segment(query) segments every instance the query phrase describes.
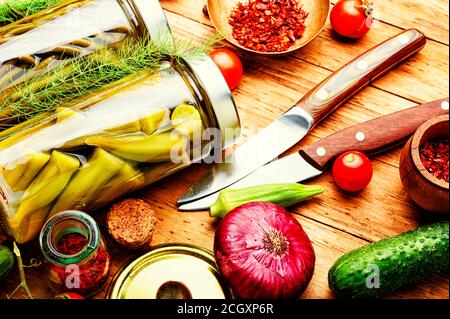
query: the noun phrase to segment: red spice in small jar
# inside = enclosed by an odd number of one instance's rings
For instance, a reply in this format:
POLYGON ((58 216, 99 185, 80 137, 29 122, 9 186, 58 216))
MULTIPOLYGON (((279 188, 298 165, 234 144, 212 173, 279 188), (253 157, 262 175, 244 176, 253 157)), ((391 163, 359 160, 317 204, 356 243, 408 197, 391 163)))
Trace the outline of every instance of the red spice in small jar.
POLYGON ((233 27, 232 32, 232 36, 244 47, 260 52, 282 52, 288 50, 298 39, 302 37, 306 29, 305 21, 308 16, 307 12, 303 10, 297 0, 249 0, 248 3, 239 2, 232 11, 229 18, 229 24, 233 27))
POLYGON ((437 178, 449 183, 449 139, 440 138, 442 139, 437 139, 426 142, 420 149, 420 157, 423 164, 426 169, 437 178))
MULTIPOLYGON (((67 281, 69 277, 75 278, 75 274, 72 268, 69 272, 67 266, 52 264, 50 268, 51 276, 53 282, 56 287, 61 290, 68 290, 75 291, 84 296, 89 296, 98 291, 106 282, 109 270, 110 258, 105 246, 101 243, 96 251, 93 255, 74 265, 78 266, 78 271, 77 280, 79 280, 79 288, 70 289, 67 285, 67 281)), ((88 242, 86 237, 78 233, 70 233, 60 238, 56 246, 57 251, 62 254, 69 256, 75 255, 79 253, 84 249, 88 242)))
POLYGON ((73 255, 78 253, 83 250, 83 248, 87 245, 88 241, 87 238, 77 233, 70 233, 59 239, 59 240, 56 248, 59 253, 66 255, 73 255))

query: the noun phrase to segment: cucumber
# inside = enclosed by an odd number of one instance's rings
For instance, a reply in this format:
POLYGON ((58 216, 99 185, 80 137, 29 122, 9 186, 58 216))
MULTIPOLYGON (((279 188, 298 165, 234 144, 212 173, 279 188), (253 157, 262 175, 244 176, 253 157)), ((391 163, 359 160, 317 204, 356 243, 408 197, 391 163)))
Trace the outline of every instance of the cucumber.
POLYGON ((5 278, 6 278, 13 267, 14 263, 14 257, 12 253, 8 247, 0 245, 0 282, 5 278))
POLYGON ((413 230, 394 237, 388 238, 352 251, 338 259, 329 271, 328 278, 329 286, 337 298, 373 298, 385 296, 405 286, 416 283, 436 273, 449 272, 449 222, 441 222, 413 230))

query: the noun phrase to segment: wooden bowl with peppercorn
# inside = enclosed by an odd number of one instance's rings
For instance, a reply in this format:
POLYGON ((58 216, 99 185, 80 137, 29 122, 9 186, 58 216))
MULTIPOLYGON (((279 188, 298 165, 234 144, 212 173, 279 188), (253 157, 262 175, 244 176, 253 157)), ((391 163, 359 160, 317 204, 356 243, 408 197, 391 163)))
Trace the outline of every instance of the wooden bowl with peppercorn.
POLYGON ((402 153, 400 163, 400 174, 402 182, 410 197, 418 206, 428 211, 438 213, 449 213, 449 174, 449 115, 444 115, 432 119, 423 124, 416 132, 406 145, 402 153))
POLYGON ((303 47, 316 38, 323 29, 327 20, 330 7, 330 0, 277 0, 207 0, 207 7, 209 16, 216 29, 233 45, 245 51, 256 54, 273 56, 289 54, 303 47))

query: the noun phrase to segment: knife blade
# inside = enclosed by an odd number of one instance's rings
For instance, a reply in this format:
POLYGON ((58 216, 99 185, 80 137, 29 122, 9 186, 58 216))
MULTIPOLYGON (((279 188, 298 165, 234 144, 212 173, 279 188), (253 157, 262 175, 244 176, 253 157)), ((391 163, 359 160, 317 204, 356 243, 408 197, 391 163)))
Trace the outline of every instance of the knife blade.
POLYGON ((378 77, 424 47, 426 40, 425 36, 419 31, 414 29, 409 29, 387 40, 358 57, 331 75, 307 94, 290 110, 248 141, 239 147, 231 154, 211 168, 197 183, 190 187, 178 201, 178 205, 186 204, 203 198, 219 191, 233 184, 250 174, 263 165, 271 161, 297 143, 319 123, 337 108, 345 101, 378 77))
MULTIPOLYGON (((318 176, 324 172, 328 163, 341 154, 350 150, 360 151, 372 155, 385 151, 403 142, 417 130, 419 126, 430 118, 448 113, 448 107, 449 103, 447 98, 414 107, 375 119, 346 129, 329 136, 295 153, 261 167, 251 174, 232 185, 230 188, 236 189, 265 184, 290 183, 301 182, 318 176)), ((217 199, 219 192, 179 207, 180 211, 190 211, 207 210, 217 199)))

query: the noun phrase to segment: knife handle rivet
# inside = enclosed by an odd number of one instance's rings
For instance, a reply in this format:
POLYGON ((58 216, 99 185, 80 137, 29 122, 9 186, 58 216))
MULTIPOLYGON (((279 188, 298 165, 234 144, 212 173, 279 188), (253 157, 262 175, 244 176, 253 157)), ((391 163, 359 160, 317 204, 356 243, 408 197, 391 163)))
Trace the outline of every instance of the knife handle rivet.
POLYGON ((362 132, 358 132, 355 137, 357 141, 362 142, 366 139, 366 137, 364 133, 362 132))
POLYGON ((408 35, 404 34, 399 37, 399 42, 402 44, 406 44, 408 43, 410 39, 408 35))
POLYGON ((441 104, 441 108, 444 110, 449 110, 449 102, 447 101, 443 101, 441 104))
POLYGON ((316 94, 316 96, 319 100, 323 101, 327 99, 329 95, 329 93, 324 89, 319 90, 316 94))
POLYGON ((369 65, 368 64, 365 60, 362 60, 358 61, 356 66, 357 66, 358 69, 362 71, 367 69, 369 65))
POLYGON ((325 156, 327 152, 325 148, 321 147, 319 147, 318 149, 317 147, 316 154, 321 157, 325 156))

